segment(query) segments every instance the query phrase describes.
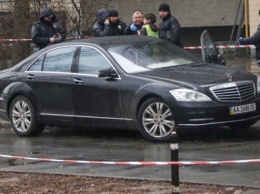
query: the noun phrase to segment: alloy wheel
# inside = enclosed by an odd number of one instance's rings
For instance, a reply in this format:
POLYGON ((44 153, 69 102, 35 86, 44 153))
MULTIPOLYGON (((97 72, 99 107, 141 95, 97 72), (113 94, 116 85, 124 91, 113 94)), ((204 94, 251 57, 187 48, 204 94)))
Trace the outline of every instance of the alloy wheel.
POLYGON ((12 114, 12 120, 15 127, 19 132, 26 132, 30 127, 32 118, 31 113, 31 111, 29 106, 25 101, 19 100, 21 101, 17 101, 13 107, 12 114))
POLYGON ((168 136, 173 131, 175 126, 175 122, 171 111, 169 107, 165 104, 161 102, 156 102, 151 104, 144 110, 142 118, 143 127, 149 135, 156 138, 160 138, 168 136))

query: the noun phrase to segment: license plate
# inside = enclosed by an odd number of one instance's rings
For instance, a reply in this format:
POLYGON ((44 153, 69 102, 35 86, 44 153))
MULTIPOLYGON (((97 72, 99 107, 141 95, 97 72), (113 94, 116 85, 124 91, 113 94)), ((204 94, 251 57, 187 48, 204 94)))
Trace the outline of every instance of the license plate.
POLYGON ((255 111, 256 111, 256 104, 254 103, 245 105, 230 107, 230 115, 232 115, 244 113, 255 111))

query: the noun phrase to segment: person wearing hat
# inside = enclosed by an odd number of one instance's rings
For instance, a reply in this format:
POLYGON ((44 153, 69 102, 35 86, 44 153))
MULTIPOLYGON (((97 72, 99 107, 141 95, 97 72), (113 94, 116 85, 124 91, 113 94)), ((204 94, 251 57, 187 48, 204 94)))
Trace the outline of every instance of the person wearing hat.
POLYGON ((96 16, 97 14, 97 18, 92 28, 92 34, 94 37, 111 36, 113 33, 109 19, 110 18, 110 14, 109 10, 105 9, 106 8, 102 8, 98 10, 96 16))
POLYGON ((135 10, 132 15, 132 21, 126 28, 124 33, 126 34, 124 35, 140 35, 140 30, 142 29, 143 21, 143 15, 141 11, 137 10, 135 10))
POLYGON ((238 44, 244 45, 247 44, 251 44, 255 45, 256 56, 256 60, 259 70, 260 73, 260 9, 258 13, 259 17, 259 24, 257 28, 257 30, 252 36, 247 38, 239 37, 238 42, 238 44))
POLYGON ((33 42, 35 43, 36 47, 34 50, 34 52, 47 46, 53 44, 58 43, 62 41, 66 38, 66 34, 59 24, 55 22, 56 18, 55 14, 53 13, 51 9, 46 7, 40 11, 39 21, 34 24, 31 29, 31 37, 33 42))
POLYGON ((167 40, 180 47, 183 48, 183 45, 180 39, 180 25, 178 21, 171 13, 169 5, 165 3, 162 3, 159 7, 159 13, 160 17, 162 20, 160 24, 159 25, 159 38, 161 38, 167 40))
POLYGON ((110 19, 109 17, 110 25, 110 26, 113 32, 112 31, 112 35, 124 35, 124 31, 126 27, 126 23, 122 22, 119 18, 119 15, 117 10, 115 9, 111 9, 110 11, 109 9, 110 15, 110 19))

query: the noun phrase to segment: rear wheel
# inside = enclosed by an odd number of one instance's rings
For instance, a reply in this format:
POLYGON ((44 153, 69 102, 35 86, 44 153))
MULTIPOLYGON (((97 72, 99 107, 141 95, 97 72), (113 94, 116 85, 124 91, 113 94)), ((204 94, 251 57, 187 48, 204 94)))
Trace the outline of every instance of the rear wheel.
POLYGON ((18 96, 11 103, 9 115, 10 115, 10 119, 13 129, 17 135, 22 136, 35 136, 39 134, 43 131, 44 126, 40 125, 37 120, 36 118, 36 114, 34 108, 29 100, 23 96, 18 96))
POLYGON ((158 98, 151 98, 144 102, 140 108, 140 109, 137 116, 139 128, 144 138, 150 141, 154 141, 161 142, 169 141, 171 138, 171 134, 175 129, 175 121, 173 117, 172 111, 167 104, 158 98))

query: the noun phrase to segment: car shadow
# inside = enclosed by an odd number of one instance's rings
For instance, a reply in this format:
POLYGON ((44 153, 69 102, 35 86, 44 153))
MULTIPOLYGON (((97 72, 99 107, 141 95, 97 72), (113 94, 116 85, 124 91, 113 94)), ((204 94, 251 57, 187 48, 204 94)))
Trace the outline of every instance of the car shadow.
MULTIPOLYGON (((180 141, 198 141, 209 142, 232 141, 249 141, 260 140, 260 127, 255 125, 247 129, 232 129, 228 127, 221 127, 217 128, 217 127, 206 128, 188 129, 181 129, 177 131, 178 139, 180 141)), ((117 139, 126 140, 145 141, 142 136, 140 132, 136 130, 116 129, 107 129, 101 128, 103 129, 83 128, 72 128, 50 127, 46 127, 41 136, 61 137, 67 137, 71 136, 76 137, 81 137, 97 139, 117 139)))
POLYGON ((179 141, 200 141, 209 142, 230 141, 248 141, 252 140, 252 141, 256 140, 260 140, 260 127, 256 126, 252 126, 252 127, 245 129, 235 129, 227 127, 222 127, 216 128, 218 127, 194 129, 193 130, 187 129, 179 130, 179 141))
POLYGON ((135 130, 118 129, 114 129, 94 128, 72 128, 65 127, 67 128, 57 127, 45 127, 45 128, 42 135, 47 136, 56 136, 60 137, 73 136, 79 136, 88 138, 103 139, 101 138, 110 139, 114 139, 118 138, 127 139, 132 139, 141 140, 143 139, 139 131, 135 130))

